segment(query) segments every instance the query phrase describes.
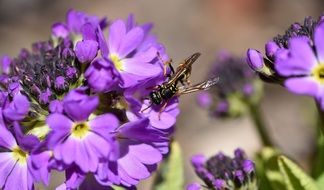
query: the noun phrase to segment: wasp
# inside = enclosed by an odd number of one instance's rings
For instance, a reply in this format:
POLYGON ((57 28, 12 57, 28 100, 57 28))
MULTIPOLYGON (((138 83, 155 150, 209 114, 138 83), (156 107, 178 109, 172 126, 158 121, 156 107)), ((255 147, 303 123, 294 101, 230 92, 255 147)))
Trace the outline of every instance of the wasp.
MULTIPOLYGON (((175 71, 171 64, 172 60, 163 63, 169 66, 172 74, 169 76, 169 80, 153 88, 153 91, 149 93, 149 98, 151 102, 151 105, 143 110, 145 110, 153 105, 162 105, 159 114, 160 119, 160 115, 167 105, 169 100, 176 96, 181 96, 181 95, 190 93, 202 90, 208 90, 217 83, 219 79, 218 77, 214 77, 194 85, 191 85, 189 78, 191 74, 193 64, 198 58, 201 54, 197 52, 193 54, 187 58, 181 63, 179 65, 175 71), (180 82, 183 86, 177 86, 180 82)), ((166 67, 163 72, 166 73, 166 67)))

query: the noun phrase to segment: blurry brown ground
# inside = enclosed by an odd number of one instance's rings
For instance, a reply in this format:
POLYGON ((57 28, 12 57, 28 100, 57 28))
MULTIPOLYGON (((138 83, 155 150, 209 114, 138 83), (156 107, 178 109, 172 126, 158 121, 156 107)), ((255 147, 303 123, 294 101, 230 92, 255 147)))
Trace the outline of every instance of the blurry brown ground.
MULTIPOLYGON (((226 49, 238 55, 243 55, 249 47, 263 50, 264 43, 277 34, 282 32, 292 23, 296 21, 302 21, 304 17, 310 15, 316 17, 323 11, 324 3, 320 0, 168 0, 139 0, 135 1, 127 0, 122 1, 98 0, 64 0, 0 0, 0 54, 16 55, 21 47, 30 47, 31 42, 48 39, 50 32, 50 27, 53 22, 64 20, 66 11, 70 8, 76 9, 100 16, 107 15, 109 19, 126 18, 129 13, 134 13, 138 21, 142 23, 149 21, 155 23, 154 32, 165 45, 168 53, 175 61, 181 60, 192 53, 198 51, 203 54, 198 63, 194 65, 194 69, 191 81, 196 82, 204 79, 207 70, 217 51, 226 49)), ((244 148, 250 156, 260 148, 258 137, 248 117, 232 120, 222 120, 209 118, 207 112, 197 107, 194 95, 181 97, 181 114, 178 119, 176 136, 184 151, 186 182, 197 181, 189 163, 190 156, 196 153, 203 153, 207 155, 211 155, 219 151, 231 154, 236 147, 244 148)), ((294 96, 279 86, 267 85, 262 107, 272 136, 280 148, 290 156, 304 165, 308 160, 313 151, 315 133, 312 126, 313 106, 313 102, 310 98, 294 96)), ((57 176, 53 183, 62 180, 62 176, 57 176)), ((149 189, 145 183, 141 189, 149 189)))

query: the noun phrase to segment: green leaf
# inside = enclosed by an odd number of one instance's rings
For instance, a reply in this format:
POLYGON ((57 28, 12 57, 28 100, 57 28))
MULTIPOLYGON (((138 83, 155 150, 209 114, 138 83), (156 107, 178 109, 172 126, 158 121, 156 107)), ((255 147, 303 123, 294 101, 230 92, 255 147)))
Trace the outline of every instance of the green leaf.
POLYGON ((284 190, 285 186, 282 174, 280 171, 278 166, 277 159, 280 153, 279 151, 273 148, 267 147, 265 147, 257 154, 255 159, 256 167, 256 172, 258 179, 259 189, 264 190, 284 190))
POLYGON ((174 141, 171 145, 170 151, 171 151, 169 156, 161 165, 155 181, 153 185, 153 189, 156 190, 178 190, 183 189, 184 183, 183 161, 180 147, 178 143, 174 141))
POLYGON ((323 174, 317 178, 316 183, 318 188, 321 189, 322 188, 323 190, 324 186, 324 174, 323 174))
POLYGON ((315 181, 309 176, 297 165, 286 157, 284 156, 279 156, 278 158, 278 162, 279 168, 283 175, 285 183, 286 188, 284 189, 291 190, 319 190, 316 185, 315 181))

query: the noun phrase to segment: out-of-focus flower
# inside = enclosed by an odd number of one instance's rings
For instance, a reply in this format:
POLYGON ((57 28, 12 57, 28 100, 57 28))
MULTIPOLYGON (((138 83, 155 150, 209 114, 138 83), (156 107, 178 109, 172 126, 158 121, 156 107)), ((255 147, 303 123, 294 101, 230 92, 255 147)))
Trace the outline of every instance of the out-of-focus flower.
POLYGON ((197 98, 198 103, 202 108, 209 109, 212 115, 218 117, 232 117, 239 116, 248 111, 246 104, 257 103, 259 100, 262 93, 262 87, 260 83, 254 74, 245 63, 244 59, 232 56, 229 52, 223 51, 218 54, 217 58, 209 72, 208 77, 219 76, 219 82, 213 87, 208 91, 199 92, 197 98))
POLYGON ((153 87, 166 80, 163 71, 163 64, 156 58, 158 51, 163 59, 167 58, 163 45, 158 43, 155 37, 149 33, 153 25, 149 24, 138 26, 131 14, 126 22, 117 19, 110 27, 109 43, 104 42, 103 31, 107 25, 106 20, 77 11, 69 10, 66 23, 53 24, 51 40, 34 43, 31 50, 23 49, 17 57, 10 58, 6 56, 2 58, 0 80, 0 155, 0 186, 5 189, 12 188, 20 190, 31 189, 35 182, 42 182, 47 186, 50 181, 50 174, 52 170, 65 172, 67 180, 57 189, 77 189, 82 183, 87 185, 86 175, 96 180, 96 185, 108 188, 115 185, 133 188, 143 179, 149 178, 163 157, 169 150, 169 142, 173 134, 176 118, 179 113, 178 102, 176 98, 169 102, 165 109, 161 111, 159 106, 152 107, 144 112, 140 111, 149 105, 147 98, 149 92, 148 87, 153 87), (22 183, 12 184, 18 180, 22 183), (101 54, 97 54, 100 48, 101 54), (161 114, 160 120, 157 114, 161 114))
MULTIPOLYGON (((203 180, 208 189, 217 190, 231 189, 235 190, 244 189, 256 189, 257 183, 255 171, 255 167, 254 162, 246 158, 244 151, 240 149, 236 149, 234 153, 234 157, 232 158, 223 154, 224 153, 219 153, 212 157, 207 159, 202 155, 197 155, 193 156, 191 161, 196 173, 199 178, 203 180)), ((197 184, 192 184, 187 187, 188 190, 193 189, 193 190, 201 188, 197 184)))
POLYGON ((263 57, 261 53, 256 50, 249 49, 247 53, 247 59, 252 69, 256 71, 260 76, 260 78, 267 82, 272 82, 283 85, 290 91, 296 94, 307 95, 314 97, 322 110, 324 110, 323 87, 323 71, 324 51, 323 47, 324 31, 323 16, 316 20, 311 17, 306 17, 303 24, 297 23, 292 24, 288 30, 286 31, 284 35, 279 35, 265 45, 266 53, 266 57, 263 57), (257 65, 263 65, 262 68, 257 68, 257 65))

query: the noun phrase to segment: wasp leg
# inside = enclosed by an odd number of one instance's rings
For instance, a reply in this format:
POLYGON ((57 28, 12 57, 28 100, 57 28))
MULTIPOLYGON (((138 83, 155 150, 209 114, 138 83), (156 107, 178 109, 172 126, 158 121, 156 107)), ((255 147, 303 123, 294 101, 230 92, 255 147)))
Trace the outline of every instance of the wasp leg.
POLYGON ((169 61, 164 61, 159 52, 157 52, 157 56, 161 63, 162 62, 164 64, 163 68, 163 72, 164 76, 167 76, 167 67, 170 67, 172 74, 176 73, 175 72, 174 67, 173 69, 172 62, 173 62, 172 59, 167 60, 169 61))
POLYGON ((152 102, 149 106, 139 111, 142 113, 151 107, 152 107, 153 103, 152 102))
POLYGON ((168 101, 166 101, 163 105, 159 111, 158 116, 159 122, 161 119, 161 114, 165 109, 168 104, 168 101))

